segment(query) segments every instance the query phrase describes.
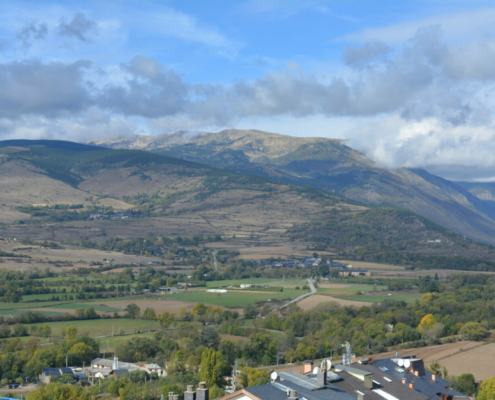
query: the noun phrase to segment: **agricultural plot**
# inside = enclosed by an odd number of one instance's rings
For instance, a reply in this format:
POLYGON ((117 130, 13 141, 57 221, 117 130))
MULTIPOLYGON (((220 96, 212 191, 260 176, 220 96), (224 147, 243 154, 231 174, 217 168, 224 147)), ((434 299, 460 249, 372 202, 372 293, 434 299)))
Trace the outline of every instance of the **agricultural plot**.
POLYGON ((329 286, 322 284, 318 288, 318 294, 329 295, 338 297, 343 296, 351 296, 356 295, 357 292, 365 292, 381 291, 387 288, 385 286, 369 285, 351 285, 343 284, 345 285, 333 284, 325 284, 329 286))
POLYGON ((343 306, 355 306, 353 307, 369 306, 370 303, 362 301, 358 301, 341 298, 334 297, 325 295, 320 295, 316 294, 308 297, 297 303, 298 306, 304 311, 315 308, 319 303, 335 302, 343 306))
POLYGON ((139 334, 135 334, 109 337, 98 339, 100 346, 100 352, 103 353, 113 352, 116 346, 122 343, 124 343, 135 337, 146 338, 152 338, 154 333, 141 333, 139 334))
POLYGON ((390 292, 390 297, 388 294, 384 294, 369 296, 365 295, 357 296, 349 296, 345 299, 360 301, 371 302, 380 302, 386 299, 391 299, 395 300, 404 301, 407 303, 413 303, 421 297, 421 293, 406 293, 394 292, 390 292))
POLYGON ((37 306, 40 307, 40 306, 45 307, 53 305, 69 303, 66 301, 48 301, 44 302, 17 302, 19 303, 4 302, 6 303, 0 302, 0 310, 6 310, 29 309, 37 306))
POLYGON ((239 286, 242 284, 249 284, 266 285, 275 287, 294 288, 297 286, 301 287, 308 284, 305 279, 290 279, 268 278, 251 278, 247 279, 227 280, 213 281, 207 282, 207 288, 214 288, 232 286, 239 286))
POLYGON ((404 271, 404 267, 399 266, 395 265, 386 264, 351 260, 335 260, 347 265, 351 265, 357 269, 364 269, 380 271, 380 270, 397 271, 404 271))
MULTIPOLYGON (((58 293, 48 293, 46 294, 37 294, 27 295, 23 295, 22 303, 31 302, 29 301, 45 300, 49 300, 54 296, 61 296, 64 294, 58 293)), ((71 294, 69 295, 75 296, 75 294, 71 294)))
POLYGON ((73 326, 77 328, 79 334, 87 334, 92 337, 103 336, 111 336, 113 331, 114 336, 117 336, 122 333, 128 334, 147 331, 149 329, 157 329, 161 326, 157 321, 153 321, 130 319, 125 318, 113 319, 106 319, 87 320, 50 322, 30 324, 30 325, 38 326, 48 325, 52 330, 52 336, 60 336, 62 328, 66 328, 69 326, 73 326))
MULTIPOLYGON (((477 381, 485 379, 493 376, 493 360, 495 356, 495 343, 489 342, 461 341, 447 344, 430 346, 422 348, 408 349, 399 351, 401 356, 415 355, 424 360, 426 366, 436 361, 445 366, 451 375, 458 376, 465 373, 472 373, 477 381)), ((394 357, 395 351, 390 352, 374 355, 375 358, 388 357, 394 357)))
POLYGON ((409 303, 413 303, 420 298, 421 294, 415 291, 401 292, 403 291, 387 291, 386 286, 370 285, 349 285, 327 284, 322 284, 318 289, 318 294, 351 301, 362 302, 380 302, 386 299, 391 299, 403 301, 409 303))
MULTIPOLYGON (((29 311, 25 309, 3 309, 5 310, 0 310, 0 315, 7 316, 12 316, 19 315, 27 311, 29 311)), ((53 316, 60 315, 60 312, 49 311, 45 311, 45 309, 42 309, 41 313, 46 316, 53 316)))
POLYGON ((191 292, 172 295, 167 295, 166 300, 173 300, 197 303, 204 303, 221 306, 229 308, 242 308, 247 304, 259 302, 265 302, 269 300, 286 300, 288 301, 306 292, 299 290, 289 290, 291 289, 280 292, 254 291, 240 290, 224 293, 211 293, 204 291, 191 292))
POLYGON ((98 305, 93 303, 70 303, 66 304, 63 304, 55 305, 45 308, 52 309, 61 309, 74 310, 78 308, 82 308, 86 309, 92 307, 97 311, 104 312, 117 312, 122 310, 121 308, 111 307, 101 304, 98 305))

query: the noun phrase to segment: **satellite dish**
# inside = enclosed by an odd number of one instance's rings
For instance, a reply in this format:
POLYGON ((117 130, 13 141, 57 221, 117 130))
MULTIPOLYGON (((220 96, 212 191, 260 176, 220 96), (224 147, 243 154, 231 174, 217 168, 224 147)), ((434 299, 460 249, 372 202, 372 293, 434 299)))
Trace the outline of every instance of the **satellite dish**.
POLYGON ((319 368, 317 367, 316 366, 313 370, 313 374, 315 375, 319 372, 319 368))
POLYGON ((398 365, 401 367, 405 366, 404 365, 404 360, 403 359, 399 359, 398 361, 398 365))
POLYGON ((272 381, 276 381, 278 379, 278 375, 277 372, 273 371, 275 372, 272 372, 270 376, 272 381))
POLYGON ((411 365, 411 364, 410 360, 405 360, 404 362, 404 366, 407 370, 411 365))
POLYGON ((332 362, 329 360, 327 360, 327 370, 330 370, 332 366, 332 362))

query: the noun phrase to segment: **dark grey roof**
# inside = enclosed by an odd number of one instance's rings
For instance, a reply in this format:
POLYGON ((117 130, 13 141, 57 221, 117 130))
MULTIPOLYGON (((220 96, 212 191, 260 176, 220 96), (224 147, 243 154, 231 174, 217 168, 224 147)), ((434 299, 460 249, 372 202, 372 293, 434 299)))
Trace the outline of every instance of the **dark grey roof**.
POLYGON ((43 374, 46 376, 56 376, 58 377, 63 376, 58 368, 44 368, 43 370, 43 374))
POLYGON ((129 371, 128 369, 114 369, 113 372, 116 375, 122 375, 130 372, 129 371))
POLYGON ((396 381, 401 382, 403 378, 406 378, 407 383, 412 382, 414 383, 414 390, 420 393, 430 399, 435 400, 442 397, 442 394, 448 394, 451 396, 463 396, 461 393, 451 388, 451 383, 442 378, 438 377, 438 375, 434 382, 432 378, 433 373, 423 369, 424 376, 417 376, 413 373, 403 368, 401 368, 391 359, 377 359, 372 363, 367 365, 363 365, 363 367, 374 367, 379 371, 386 372, 389 375, 396 381), (382 371, 384 367, 386 370, 382 371))
POLYGON ((365 376, 372 374, 372 373, 363 369, 341 364, 335 364, 334 366, 336 370, 341 370, 349 372, 350 374, 354 374, 358 375, 365 376))
POLYGON ((366 400, 382 400, 387 397, 405 400, 436 400, 441 399, 443 394, 448 394, 450 398, 466 398, 460 393, 450 388, 450 382, 438 377, 433 382, 431 372, 425 371, 422 362, 413 363, 424 376, 417 376, 412 372, 400 367, 391 359, 380 359, 368 364, 355 363, 350 366, 335 365, 342 380, 330 383, 328 377, 326 386, 318 385, 312 375, 305 376, 292 372, 282 372, 278 374, 283 380, 279 382, 273 382, 269 384, 245 388, 246 391, 263 400, 287 400, 287 390, 295 390, 299 398, 307 400, 356 400, 358 394, 364 394, 366 400), (414 388, 408 387, 410 382, 414 382, 414 388), (368 382, 371 387, 366 387, 364 381, 368 382), (402 383, 404 377, 407 384, 402 383))
POLYGON ((284 381, 288 380, 289 381, 297 384, 311 391, 312 391, 324 388, 324 386, 317 383, 316 379, 313 379, 307 376, 294 371, 288 371, 284 372, 280 372, 279 375, 284 381))
POLYGON ((370 389, 365 387, 362 381, 349 373, 345 371, 339 372, 343 380, 335 383, 335 385, 348 393, 352 393, 356 396, 359 394, 358 391, 364 394, 366 400, 383 400, 383 397, 375 393, 370 389))
POLYGON ((287 400, 287 395, 286 390, 296 390, 298 398, 303 397, 308 400, 356 400, 356 396, 351 395, 333 385, 326 385, 328 387, 312 391, 287 380, 282 381, 269 384, 246 388, 245 390, 263 400, 287 400))
POLYGON ((359 365, 358 363, 357 369, 361 369, 373 374, 373 388, 366 388, 359 379, 353 376, 349 373, 345 371, 339 373, 344 379, 342 382, 334 383, 338 386, 347 391, 354 390, 352 391, 358 390, 364 393, 366 400, 383 400, 383 397, 378 393, 381 391, 385 392, 394 397, 399 399, 416 400, 428 400, 428 398, 422 394, 417 392, 406 385, 402 384, 402 380, 398 381, 385 372, 371 365, 359 365))
POLYGON ((62 377, 62 374, 73 374, 73 372, 71 368, 67 368, 63 367, 59 368, 48 368, 48 367, 43 369, 43 374, 46 376, 51 376, 62 377))

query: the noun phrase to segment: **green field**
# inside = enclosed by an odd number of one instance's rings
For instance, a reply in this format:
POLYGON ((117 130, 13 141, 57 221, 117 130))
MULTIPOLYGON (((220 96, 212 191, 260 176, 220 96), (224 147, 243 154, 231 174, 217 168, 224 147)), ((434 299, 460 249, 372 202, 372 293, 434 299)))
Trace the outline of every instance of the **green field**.
POLYGON ((206 282, 207 288, 216 288, 230 286, 238 286, 242 284, 251 284, 265 285, 279 287, 289 288, 293 288, 297 286, 301 287, 308 284, 307 283, 306 279, 290 279, 268 278, 251 278, 247 279, 227 280, 212 281, 206 282))
POLYGON ((160 324, 156 321, 138 320, 122 318, 116 319, 111 319, 80 320, 74 321, 65 321, 49 322, 30 324, 29 325, 41 326, 46 325, 50 326, 52 330, 52 335, 59 336, 61 332, 61 329, 70 326, 75 326, 78 330, 78 334, 87 334, 92 337, 112 334, 112 326, 115 336, 122 330, 126 333, 134 333, 137 331, 145 331, 149 328, 152 329, 156 329, 160 327, 160 324))
POLYGON ((21 303, 23 302, 15 303, 7 303, 0 302, 0 310, 15 309, 21 309, 34 308, 45 307, 53 305, 62 304, 66 304, 70 302, 68 301, 47 301, 45 302, 39 302, 21 303))
POLYGON ((403 294, 391 292, 392 296, 388 296, 388 294, 373 296, 365 296, 367 295, 359 296, 349 296, 344 298, 346 299, 359 301, 372 302, 380 302, 386 299, 391 299, 395 300, 404 301, 407 303, 413 303, 421 297, 421 293, 411 293, 403 294))
POLYGON ((122 336, 116 336, 98 339, 97 339, 100 344, 100 353, 109 352, 113 352, 116 346, 121 343, 126 342, 135 337, 145 338, 145 337, 149 338, 153 338, 153 333, 143 333, 139 334, 135 334, 122 336))
MULTIPOLYGON (((54 296, 59 296, 59 297, 63 294, 56 294, 49 293, 45 294, 39 294, 27 295, 23 295, 22 300, 23 303, 36 300, 45 300, 50 299, 54 296)), ((74 296, 77 294, 70 294, 74 296)))
POLYGON ((111 312, 120 311, 123 309, 119 308, 111 307, 103 305, 99 305, 92 303, 67 303, 63 304, 53 305, 49 307, 46 308, 51 309, 55 308, 58 309, 72 309, 74 310, 78 308, 82 308, 86 309, 90 307, 94 307, 95 311, 107 312, 111 312))
POLYGON ((352 296, 356 295, 357 292, 372 292, 373 290, 380 291, 386 289, 386 286, 361 285, 352 285, 350 286, 342 285, 342 287, 334 288, 330 288, 318 287, 317 290, 318 294, 324 294, 333 296, 337 297, 352 296))
POLYGON ((317 288, 318 294, 327 295, 344 299, 351 300, 369 302, 380 302, 386 299, 391 299, 404 301, 408 303, 414 303, 422 295, 419 293, 404 293, 391 291, 387 291, 387 286, 359 285, 354 285, 348 286, 342 285, 342 287, 330 288, 317 288), (364 292, 364 295, 356 294, 359 292, 364 292), (387 296, 390 292, 391 296, 387 296))
POLYGON ((186 301, 196 303, 205 303, 234 308, 243 308, 247 303, 264 302, 270 299, 277 300, 290 300, 305 293, 305 291, 299 290, 289 290, 291 289, 280 292, 252 291, 236 290, 235 292, 219 293, 209 293, 205 291, 201 291, 177 294, 173 295, 167 295, 165 300, 169 300, 186 301))
MULTIPOLYGON (((21 314, 27 310, 21 309, 6 309, 4 310, 0 310, 0 315, 4 315, 4 316, 8 315, 12 315, 12 316, 21 314)), ((58 312, 48 311, 41 311, 42 314, 46 316, 59 316, 63 313, 58 312)))

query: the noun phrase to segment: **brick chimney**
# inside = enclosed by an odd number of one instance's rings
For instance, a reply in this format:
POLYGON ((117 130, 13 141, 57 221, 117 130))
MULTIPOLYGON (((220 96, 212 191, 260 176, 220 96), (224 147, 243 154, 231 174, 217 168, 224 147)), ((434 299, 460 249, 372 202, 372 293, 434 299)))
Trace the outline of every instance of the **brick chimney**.
POLYGON ((196 391, 196 400, 209 400, 209 390, 206 385, 206 382, 200 382, 198 387, 196 391))
POLYGON ((303 374, 311 373, 313 370, 313 361, 305 361, 304 363, 303 374))
POLYGON ((410 382, 409 385, 410 388, 413 389, 414 389, 414 385, 415 387, 414 382, 410 382))
POLYGON ((186 392, 184 392, 184 400, 196 400, 196 393, 193 389, 193 385, 188 385, 187 388, 186 392))
POLYGON ((407 383, 407 379, 406 378, 402 378, 402 384, 406 384, 407 383))

